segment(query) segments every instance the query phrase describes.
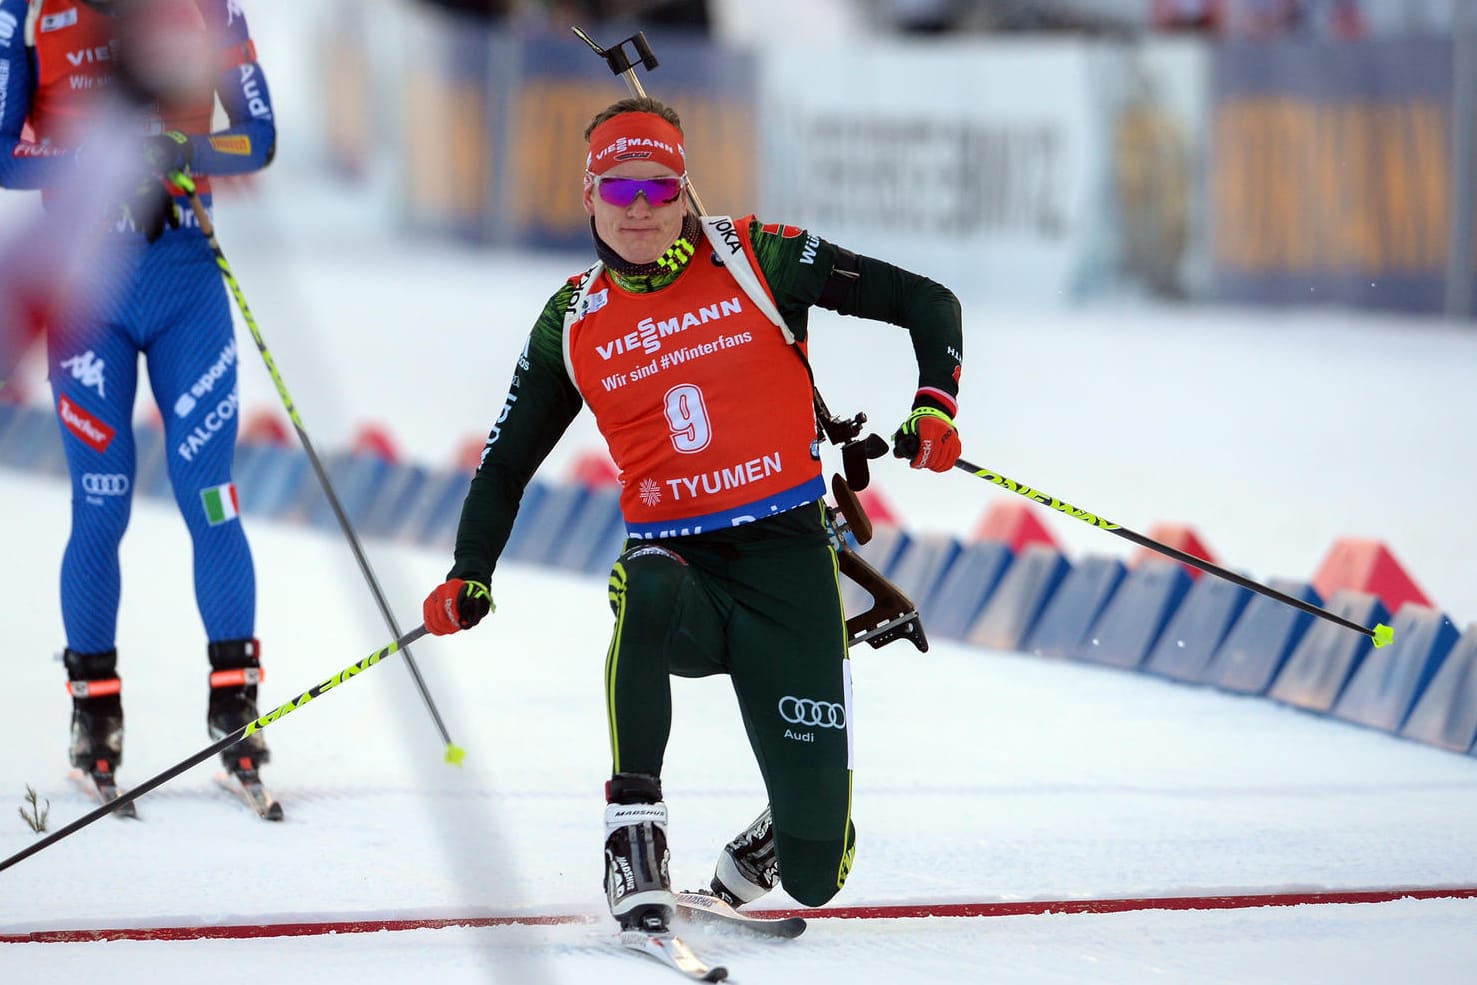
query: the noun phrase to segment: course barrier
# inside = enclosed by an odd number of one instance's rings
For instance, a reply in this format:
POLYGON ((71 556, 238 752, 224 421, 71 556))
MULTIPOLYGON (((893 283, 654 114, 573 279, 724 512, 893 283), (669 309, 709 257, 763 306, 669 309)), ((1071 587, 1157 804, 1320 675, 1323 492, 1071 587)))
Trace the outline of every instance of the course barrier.
MULTIPOLYGON (((936 535, 913 535, 899 525, 881 522, 858 553, 915 600, 931 634, 984 648, 1093 662, 1237 693, 1263 695, 1285 704, 1455 752, 1473 753, 1477 735, 1477 622, 1461 634, 1446 613, 1432 607, 1382 542, 1347 538, 1338 541, 1317 576, 1335 587, 1326 605, 1332 613, 1365 626, 1389 620, 1392 599, 1397 601, 1393 644, 1375 651, 1369 638, 1216 577, 1192 578, 1187 567, 1161 558, 1088 556, 1071 562, 1037 519, 1014 508, 994 511, 967 542, 936 535)), ((375 445, 360 444, 322 459, 343 507, 360 535, 445 551, 449 555, 470 479, 467 466, 439 470, 395 461, 375 445)), ((502 557, 602 578, 626 541, 617 485, 591 480, 588 467, 574 481, 529 483, 502 557)), ((337 523, 303 450, 271 440, 243 440, 237 447, 234 470, 242 517, 333 530, 337 523)), ((30 474, 66 476, 60 433, 52 408, 0 402, 0 467, 30 474)), ((166 467, 170 451, 158 424, 136 424, 137 496, 173 500, 166 467)), ((1313 580, 1271 579, 1272 589, 1320 606, 1325 603, 1313 580)), ((851 581, 843 581, 843 600, 849 613, 870 606, 870 597, 851 581)), ((1194 532, 1178 527, 1185 550, 1208 555, 1194 532)))

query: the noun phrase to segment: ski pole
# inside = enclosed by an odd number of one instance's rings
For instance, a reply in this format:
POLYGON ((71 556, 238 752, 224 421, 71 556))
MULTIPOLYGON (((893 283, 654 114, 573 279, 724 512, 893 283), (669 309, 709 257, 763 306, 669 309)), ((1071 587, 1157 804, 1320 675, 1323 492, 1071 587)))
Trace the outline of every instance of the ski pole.
MULTIPOLYGON (((1393 628, 1381 623, 1370 629, 1304 600, 1279 591, 1112 522, 1106 518, 1080 509, 1040 490, 1025 485, 1000 474, 960 458, 954 467, 1076 519, 1208 573, 1227 580, 1239 586, 1370 637, 1376 648, 1382 647, 1393 640, 1393 628)), ((905 449, 899 448, 894 451, 898 457, 912 457, 901 454, 905 449)))
MULTIPOLYGON (((289 393, 214 232, 213 225, 190 176, 182 172, 173 172, 169 179, 188 195, 192 211, 214 255, 217 264, 263 359, 304 450, 390 633, 397 638, 401 638, 401 630, 391 611, 353 527, 315 450, 289 393)), ((404 653, 406 665, 445 745, 445 761, 458 766, 466 752, 453 742, 409 648, 404 653)))
POLYGON ((0 861, 0 872, 39 852, 147 793, 256 732, 261 731, 312 700, 341 685, 402 649, 408 655, 409 644, 427 634, 427 628, 422 624, 389 644, 269 712, 250 722, 182 761, 127 791, 24 849, 0 861))

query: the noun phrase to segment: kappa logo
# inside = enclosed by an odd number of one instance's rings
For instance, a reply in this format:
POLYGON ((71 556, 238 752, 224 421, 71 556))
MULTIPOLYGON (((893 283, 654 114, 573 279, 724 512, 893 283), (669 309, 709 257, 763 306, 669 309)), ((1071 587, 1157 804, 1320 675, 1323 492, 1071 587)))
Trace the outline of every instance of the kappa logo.
POLYGON ((60 362, 60 367, 70 370, 73 378, 79 380, 84 387, 95 389, 99 396, 105 398, 104 361, 98 358, 91 349, 85 352, 60 362))

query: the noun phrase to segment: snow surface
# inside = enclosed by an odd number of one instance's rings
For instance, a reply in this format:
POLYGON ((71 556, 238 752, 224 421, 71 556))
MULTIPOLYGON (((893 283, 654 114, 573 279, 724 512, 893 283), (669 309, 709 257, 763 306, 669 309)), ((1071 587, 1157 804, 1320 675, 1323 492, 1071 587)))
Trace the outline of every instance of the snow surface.
MULTIPOLYGON (((922 656, 903 644, 855 653, 858 865, 837 904, 1015 900, 1477 885, 1477 761, 1286 707, 1119 671, 938 643, 922 656)), ((285 824, 265 825, 217 790, 206 763, 139 800, 140 823, 104 819, 0 874, 0 933, 83 927, 157 926, 558 912, 601 914, 601 788, 608 766, 600 677, 610 618, 602 580, 506 564, 493 582, 499 611, 476 632, 411 648, 466 764, 452 769, 407 671, 393 659, 272 726, 269 780, 289 811, 285 824)), ((961 424, 969 457, 1143 531, 1159 517, 1194 524, 1228 563, 1258 577, 1309 575, 1337 535, 1380 536, 1460 626, 1477 617, 1477 532, 1464 519, 1477 470, 1461 443, 1477 408, 1469 380, 1477 346, 1471 327, 1364 315, 1118 307, 1000 312, 962 289, 970 330, 961 424)), ((1477 901, 1404 902, 1228 911, 873 921, 816 920, 801 941, 776 944, 694 932, 692 940, 744 982, 1305 982, 1468 981, 1477 955, 1477 901)), ((439 463, 495 415, 527 323, 574 258, 513 259, 387 241, 263 247, 222 218, 224 244, 315 442, 331 449, 367 417, 383 422, 416 457, 439 463)), ((672 973, 611 949, 599 924, 236 941, 0 945, 6 980, 195 982, 224 968, 289 983, 673 981, 672 973)), ((17 808, 27 783, 51 801, 53 828, 89 809, 65 777, 66 700, 55 580, 69 515, 63 483, 0 472, 7 562, 0 571, 11 657, 1 704, 0 788, 17 808)), ((188 538, 170 506, 139 500, 125 545, 120 651, 129 721, 124 781, 140 782, 205 747, 206 662, 189 586, 188 538)), ((258 569, 269 708, 381 647, 389 638, 342 540, 246 516, 258 569)), ((676 719, 666 775, 677 883, 704 882, 719 848, 764 802, 726 681, 675 681, 676 719)), ((816 318, 816 369, 833 409, 867 409, 882 431, 904 412, 912 386, 905 336, 884 325, 816 318)), ((919 476, 883 461, 876 481, 913 527, 964 534, 1000 492, 961 473, 919 476)), ((446 553, 368 541, 375 568, 403 626, 419 622, 419 601, 448 565, 446 553)), ((1061 517, 1046 518, 1070 549, 1128 556, 1118 540, 1061 517)), ((545 468, 554 475, 599 439, 584 419, 545 468)), ((265 370, 248 355, 241 367, 246 406, 272 405, 265 370)), ((0 831, 0 854, 17 852, 34 838, 13 813, 0 831)))
MULTIPOLYGON (((925 655, 902 644, 855 653, 857 865, 837 905, 1084 898, 1477 885, 1477 760, 1254 699, 1120 671, 938 643, 925 655)), ((609 770, 601 682, 610 619, 603 580, 505 564, 492 584, 499 611, 473 634, 417 643, 411 651, 466 762, 452 769, 408 672, 396 657, 273 725, 268 779, 289 812, 282 825, 264 824, 216 789, 207 763, 139 800, 139 823, 103 819, 0 874, 0 932, 556 912, 601 915, 601 786, 609 770)), ((1466 446, 1477 415, 1477 332, 1472 325, 1362 313, 1116 305, 1006 309, 958 284, 968 328, 960 424, 970 460, 1144 533, 1159 521, 1190 523, 1226 565, 1260 580, 1310 577, 1338 536, 1379 537, 1460 628, 1477 619, 1477 460, 1466 446)), ((490 254, 386 237, 384 201, 313 185, 299 145, 290 140, 253 197, 219 203, 220 239, 317 449, 340 448, 365 421, 383 425, 409 459, 442 465, 497 416, 524 335, 546 296, 587 257, 490 254)), ((1469 982, 1477 962, 1477 901, 1407 900, 1380 904, 921 920, 815 920, 799 942, 763 942, 698 932, 691 940, 742 983, 1469 982)), ((609 923, 223 941, 0 945, 3 981, 191 982, 265 977, 277 982, 673 982, 672 973, 608 946, 609 923)), ((53 829, 90 809, 66 778, 67 701, 56 580, 70 512, 65 484, 0 470, 7 671, 0 707, 0 857, 34 841, 15 813, 28 783, 50 802, 53 829)), ((169 504, 139 500, 124 548, 124 598, 118 638, 129 722, 124 782, 141 782, 205 747, 206 666, 183 525, 169 504)), ((342 539, 246 516, 259 576, 258 632, 265 646, 264 708, 293 697, 385 644, 389 637, 342 539)), ((677 884, 704 883, 720 846, 759 811, 764 799, 725 680, 675 681, 676 718, 665 778, 677 884)), ((906 338, 897 328, 816 313, 812 357, 827 403, 840 414, 864 410, 883 434, 903 418, 916 382, 906 338)), ((889 461, 876 464, 876 486, 912 529, 965 535, 1004 493, 962 473, 917 475, 889 461)), ((401 625, 418 624, 420 599, 448 568, 449 552, 365 542, 401 625)), ((1067 518, 1043 519, 1071 553, 1130 557, 1132 545, 1067 518)), ((241 329, 243 415, 278 409, 276 391, 241 329)), ((274 89, 299 134, 314 124, 285 94, 308 89, 307 63, 272 62, 274 89)), ((602 443, 586 415, 544 466, 551 478, 602 443)), ((285 39, 292 19, 256 17, 257 34, 285 39)), ((47 402, 34 359, 15 384, 47 402)))

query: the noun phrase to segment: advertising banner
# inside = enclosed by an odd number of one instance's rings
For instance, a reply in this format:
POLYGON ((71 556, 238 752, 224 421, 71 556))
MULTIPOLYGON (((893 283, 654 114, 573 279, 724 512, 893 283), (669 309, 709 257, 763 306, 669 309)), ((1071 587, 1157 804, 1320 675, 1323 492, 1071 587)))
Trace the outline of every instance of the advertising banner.
POLYGON ((1451 155, 1452 46, 1450 40, 1426 39, 1342 44, 1234 44, 1217 47, 1213 57, 1212 157, 1209 202, 1217 295, 1225 299, 1276 302, 1332 302, 1425 312, 1442 310, 1453 198, 1451 155))
POLYGON ((1079 289, 1094 218, 1105 200, 1100 185, 1107 166, 1104 126, 1094 110, 1092 49, 1082 41, 1040 41, 868 43, 827 48, 767 46, 761 72, 763 217, 801 226, 857 252, 872 254, 950 284, 965 283, 1003 298, 1056 299, 1079 289))

